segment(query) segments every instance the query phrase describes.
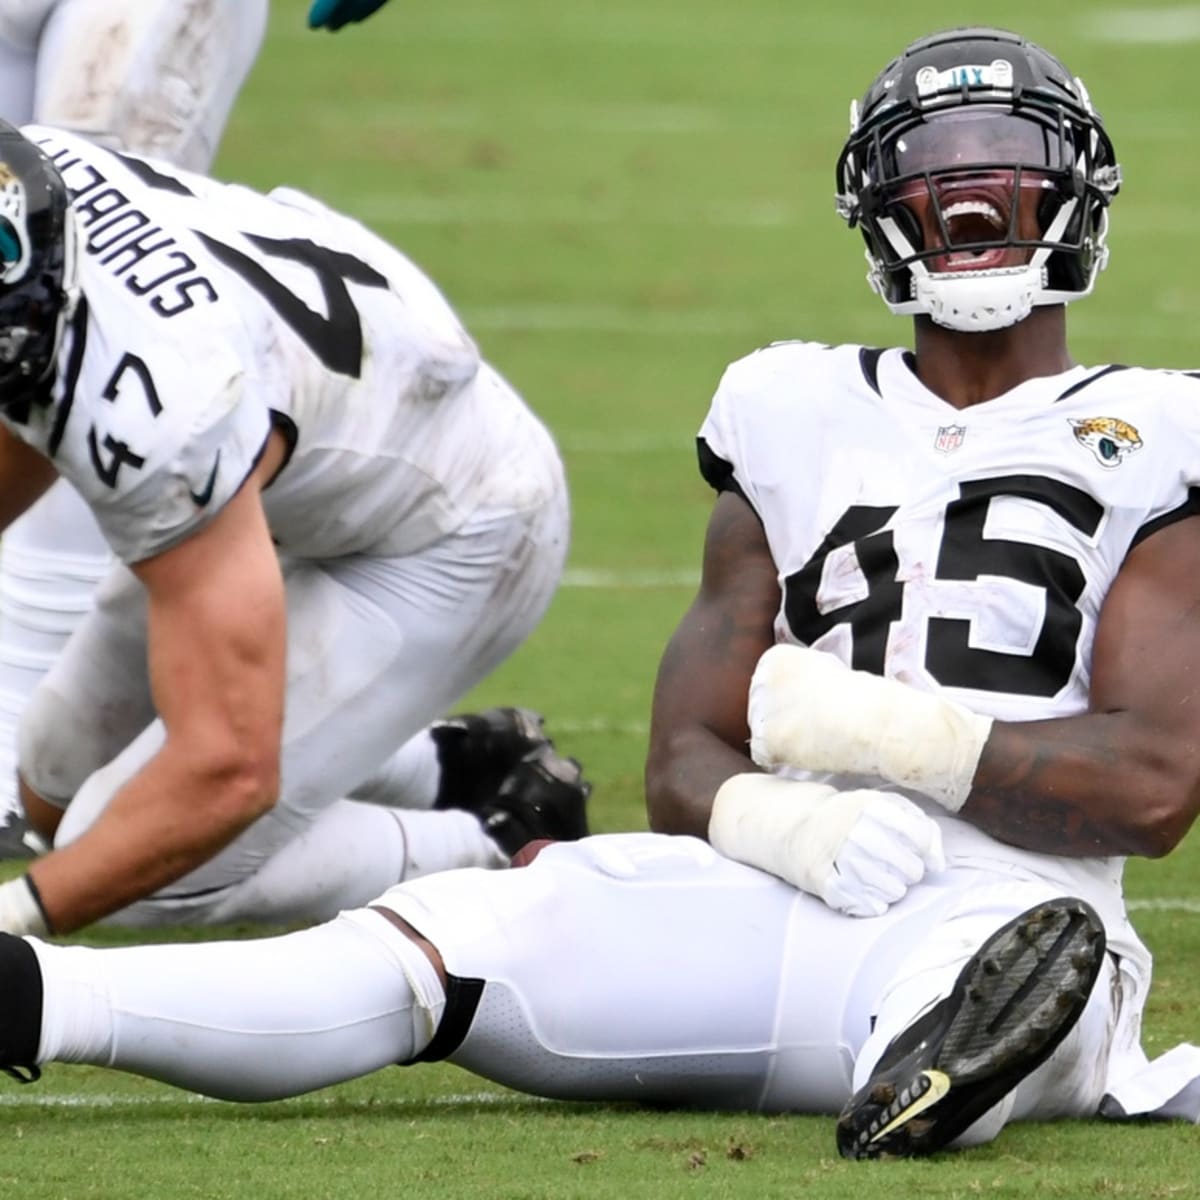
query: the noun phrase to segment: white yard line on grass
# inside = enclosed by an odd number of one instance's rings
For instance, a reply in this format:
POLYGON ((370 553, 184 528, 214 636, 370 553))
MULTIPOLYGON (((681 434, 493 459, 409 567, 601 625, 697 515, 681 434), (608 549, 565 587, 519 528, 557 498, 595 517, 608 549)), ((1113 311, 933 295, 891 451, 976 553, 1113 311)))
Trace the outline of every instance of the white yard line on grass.
POLYGON ((653 337, 674 336, 696 337, 748 334, 763 325, 743 313, 731 311, 656 311, 604 306, 563 304, 549 305, 521 305, 467 308, 463 317, 469 329, 482 331, 575 332, 647 336, 653 337))
POLYGON ((1200 5, 1178 5, 1149 8, 1135 7, 1109 9, 1089 14, 1081 32, 1084 37, 1097 41, 1121 44, 1139 43, 1145 45, 1177 45, 1181 43, 1200 41, 1200 5))
MULTIPOLYGON (((618 305, 604 306, 563 302, 555 304, 466 306, 462 312, 467 328, 488 333, 510 332, 631 336, 657 338, 752 337, 758 345, 796 335, 819 337, 828 327, 828 316, 797 312, 785 315, 756 314, 735 310, 645 310, 618 305)), ((1182 313, 1174 314, 1157 304, 1138 315, 1118 319, 1091 315, 1083 310, 1073 319, 1076 335, 1095 338, 1135 337, 1146 342, 1181 342, 1189 328, 1182 313)), ((838 338, 876 343, 880 336, 880 325, 864 307, 862 314, 847 315, 839 320, 838 338)))
POLYGON ((644 721, 614 721, 604 718, 597 717, 582 719, 554 719, 554 733, 583 734, 615 734, 642 737, 648 735, 648 723, 644 721))
MULTIPOLYGON (((99 1109, 129 1106, 162 1106, 172 1104, 226 1105, 230 1102, 183 1092, 151 1096, 109 1094, 43 1093, 35 1091, 0 1091, 0 1107, 87 1108, 99 1109)), ((391 1107, 456 1107, 466 1105, 486 1105, 513 1101, 541 1103, 543 1098, 509 1093, 478 1092, 406 1099, 390 1098, 369 1103, 385 1104, 391 1107)), ((319 1104, 331 1107, 344 1104, 353 1107, 358 1102, 334 1095, 319 1097, 309 1095, 272 1103, 319 1104)))
POLYGON ((416 194, 399 196, 369 192, 354 199, 355 216, 371 225, 393 222, 409 225, 522 226, 568 227, 636 224, 643 227, 667 227, 690 226, 745 229, 781 229, 801 227, 805 213, 798 207, 769 202, 751 202, 727 207, 719 205, 692 210, 674 211, 603 205, 566 196, 556 200, 542 200, 540 204, 499 200, 489 196, 445 198, 416 194))
POLYGON ((1193 914, 1200 914, 1200 899, 1189 899, 1180 897, 1170 898, 1160 898, 1133 899, 1126 902, 1127 909, 1132 912, 1175 912, 1193 914))
POLYGON ((681 451, 691 456, 696 454, 694 437, 687 435, 631 431, 627 432, 585 433, 558 433, 559 446, 566 452, 583 454, 592 453, 617 454, 658 453, 672 451, 681 451))
POLYGON ((565 569, 562 579, 562 587, 585 589, 643 589, 695 587, 700 577, 694 568, 632 570, 615 570, 579 567, 565 569))

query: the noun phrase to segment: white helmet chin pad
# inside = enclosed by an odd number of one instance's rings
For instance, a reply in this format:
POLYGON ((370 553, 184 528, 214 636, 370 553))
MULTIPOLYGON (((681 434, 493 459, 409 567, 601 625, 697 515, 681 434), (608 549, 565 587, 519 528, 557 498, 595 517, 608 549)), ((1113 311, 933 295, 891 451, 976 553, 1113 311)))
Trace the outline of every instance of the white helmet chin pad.
POLYGON ((1013 268, 947 273, 914 272, 913 284, 915 295, 911 310, 928 314, 935 323, 949 329, 965 332, 985 332, 1009 327, 1022 321, 1030 315, 1043 284, 1043 272, 1040 267, 1030 264, 1013 268))

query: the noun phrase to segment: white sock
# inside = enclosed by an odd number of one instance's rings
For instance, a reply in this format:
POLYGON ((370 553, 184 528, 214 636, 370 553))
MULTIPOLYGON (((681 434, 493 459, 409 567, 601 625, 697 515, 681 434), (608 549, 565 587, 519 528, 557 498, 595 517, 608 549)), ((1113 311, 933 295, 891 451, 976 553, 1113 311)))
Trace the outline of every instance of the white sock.
POLYGON ((478 867, 493 869, 507 866, 510 860, 486 833, 477 817, 465 811, 448 809, 427 812, 413 811, 395 813, 406 839, 406 855, 405 880, 457 867, 478 867))
POLYGON ((251 921, 277 924, 314 923, 331 919, 344 910, 361 907, 404 878, 407 862, 405 836, 396 812, 341 799, 321 812, 311 826, 268 858, 255 872, 232 886, 224 877, 216 888, 208 886, 203 865, 178 885, 134 904, 106 919, 105 924, 138 928, 251 921))
POLYGON ((357 1077, 413 1057, 429 1044, 445 1007, 445 994, 432 964, 411 940, 379 913, 357 909, 321 926, 278 937, 240 941, 103 949, 33 942, 43 974, 45 999, 38 1062, 80 1062, 113 1067, 215 1097, 246 1102, 284 1098, 357 1077))
POLYGON ((237 884, 206 892, 201 887, 204 867, 192 874, 187 895, 172 895, 171 889, 136 903, 106 919, 105 924, 138 928, 251 921, 277 924, 312 923, 328 920, 345 910, 367 905, 394 884, 428 873, 460 867, 500 868, 510 862, 473 815, 458 811, 407 812, 342 799, 325 810, 309 828, 275 853, 254 874, 237 884))
POLYGON ((431 809, 437 797, 441 776, 436 746, 428 730, 423 730, 405 743, 366 780, 356 787, 350 794, 353 799, 384 806, 411 809, 431 809))

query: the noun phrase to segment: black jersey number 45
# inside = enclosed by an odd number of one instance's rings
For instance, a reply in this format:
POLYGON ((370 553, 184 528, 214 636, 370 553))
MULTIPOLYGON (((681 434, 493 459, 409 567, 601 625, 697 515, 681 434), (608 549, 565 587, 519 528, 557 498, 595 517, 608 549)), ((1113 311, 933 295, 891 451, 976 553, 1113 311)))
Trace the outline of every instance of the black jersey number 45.
MULTIPOLYGON (((925 667, 941 685, 1033 696, 1054 696, 1068 684, 1075 662, 1082 619, 1077 603, 1087 582, 1077 559, 1059 550, 1006 539, 983 537, 990 501, 999 496, 1016 497, 1044 505, 1086 537, 1094 536, 1105 510, 1091 495, 1061 481, 1038 476, 1006 476, 960 483, 958 498, 946 505, 934 578, 944 580, 1011 579, 1043 589, 1044 615, 1028 653, 1005 652, 970 646, 970 619, 928 616, 925 667)), ((890 626, 901 619, 904 584, 899 580, 893 530, 885 528, 897 507, 852 506, 844 512, 808 562, 784 581, 784 607, 789 626, 808 645, 838 624, 849 625, 853 637, 852 667, 883 675, 890 626), (868 590, 865 598, 831 610, 818 607, 818 593, 828 554, 851 542, 868 590)))

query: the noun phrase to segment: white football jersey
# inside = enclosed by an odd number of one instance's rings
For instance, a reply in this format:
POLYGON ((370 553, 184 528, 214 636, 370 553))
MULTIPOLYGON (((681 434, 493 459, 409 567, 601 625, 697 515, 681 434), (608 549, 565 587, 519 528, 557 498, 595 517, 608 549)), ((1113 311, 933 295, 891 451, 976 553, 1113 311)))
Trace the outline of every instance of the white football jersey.
MULTIPOLYGON (((977 712, 1008 720, 1033 720, 1081 713, 1087 709, 1092 645, 1101 605, 1120 567, 1137 542, 1165 524, 1200 510, 1200 380, 1180 372, 1081 366, 1054 377, 1033 379, 986 403, 958 411, 925 388, 911 368, 909 352, 796 342, 773 345, 729 366, 700 433, 701 469, 714 488, 738 490, 761 518, 784 596, 775 624, 777 640, 821 647, 853 666, 929 691, 944 691, 977 712)), ((948 855, 1021 862, 1078 890, 1119 888, 1119 861, 1077 862, 1018 852, 924 801, 943 827, 948 855)))
POLYGON ((23 129, 57 164, 71 195, 80 235, 81 302, 65 338, 51 406, 36 409, 28 423, 7 423, 14 432, 48 455, 94 510, 107 539, 122 560, 133 563, 168 548, 213 518, 250 473, 273 426, 284 431, 292 448, 287 465, 263 496, 275 543, 291 557, 410 553, 456 528, 488 495, 505 451, 536 419, 518 400, 468 386, 480 370, 478 350, 436 287, 405 257, 357 223, 299 193, 282 188, 266 196, 132 156, 116 154, 48 126, 23 129))

